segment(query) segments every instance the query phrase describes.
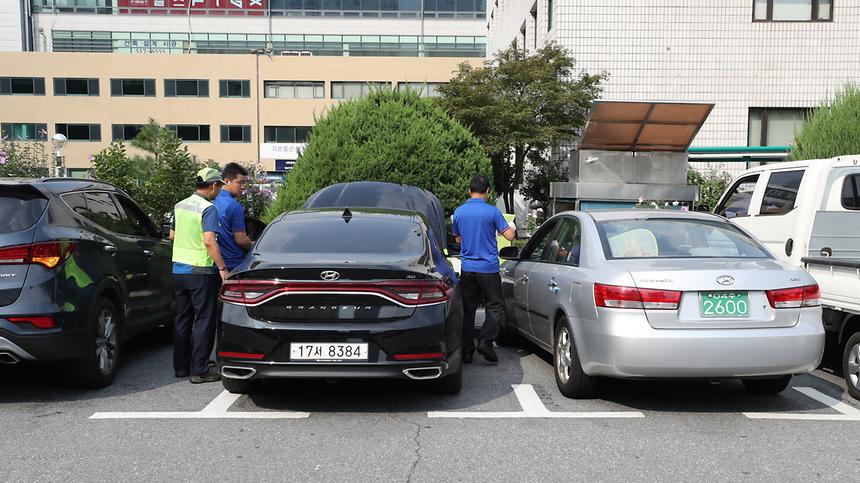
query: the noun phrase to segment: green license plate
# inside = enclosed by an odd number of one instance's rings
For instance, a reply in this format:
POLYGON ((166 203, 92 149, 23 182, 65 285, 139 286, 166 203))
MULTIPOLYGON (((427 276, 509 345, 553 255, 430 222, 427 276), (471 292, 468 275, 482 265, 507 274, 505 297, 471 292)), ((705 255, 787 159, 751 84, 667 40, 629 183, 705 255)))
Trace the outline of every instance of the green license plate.
POLYGON ((747 292, 700 292, 699 298, 700 312, 701 316, 707 318, 744 318, 749 316, 749 297, 747 292))

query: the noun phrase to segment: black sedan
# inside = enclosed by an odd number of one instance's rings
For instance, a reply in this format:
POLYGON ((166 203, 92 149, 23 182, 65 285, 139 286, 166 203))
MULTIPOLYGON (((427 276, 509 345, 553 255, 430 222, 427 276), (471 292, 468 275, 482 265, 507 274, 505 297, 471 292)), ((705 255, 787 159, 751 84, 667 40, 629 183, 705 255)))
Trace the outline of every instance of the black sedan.
POLYGON ((461 386, 462 303, 455 276, 440 251, 426 214, 415 211, 372 208, 321 208, 288 213, 272 222, 255 245, 252 253, 223 285, 218 351, 223 383, 228 392, 251 393, 259 380, 275 378, 397 378, 417 380, 438 392, 457 393, 461 386))

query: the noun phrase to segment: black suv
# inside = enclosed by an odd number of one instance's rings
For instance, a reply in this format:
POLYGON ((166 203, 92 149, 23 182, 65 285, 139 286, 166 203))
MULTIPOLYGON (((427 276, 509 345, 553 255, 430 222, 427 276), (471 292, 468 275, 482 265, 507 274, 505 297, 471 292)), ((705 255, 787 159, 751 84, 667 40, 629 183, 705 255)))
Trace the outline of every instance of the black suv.
POLYGON ((13 364, 25 361, 64 361, 71 382, 78 387, 103 387, 113 382, 119 361, 121 343, 134 335, 170 321, 172 317, 171 246, 149 218, 129 196, 114 186, 99 181, 67 179, 0 179, 0 363, 13 364))

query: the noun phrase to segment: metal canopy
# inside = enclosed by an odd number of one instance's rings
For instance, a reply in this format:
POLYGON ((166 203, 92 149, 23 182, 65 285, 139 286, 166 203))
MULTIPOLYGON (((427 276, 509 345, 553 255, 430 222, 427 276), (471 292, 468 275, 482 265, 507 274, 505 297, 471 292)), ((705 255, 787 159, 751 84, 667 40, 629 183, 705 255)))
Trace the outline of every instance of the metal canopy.
POLYGON ((634 151, 658 151, 685 152, 715 105, 707 103, 641 102, 617 101, 594 101, 579 147, 582 150, 634 151))

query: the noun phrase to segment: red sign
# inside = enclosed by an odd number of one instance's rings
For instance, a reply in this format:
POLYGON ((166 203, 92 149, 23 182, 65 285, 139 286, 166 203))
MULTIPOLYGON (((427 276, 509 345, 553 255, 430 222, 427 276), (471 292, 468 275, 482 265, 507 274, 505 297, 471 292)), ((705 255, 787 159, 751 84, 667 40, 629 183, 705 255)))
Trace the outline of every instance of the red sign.
POLYGON ((126 14, 151 14, 162 15, 166 14, 183 15, 187 14, 196 15, 263 15, 266 10, 266 0, 118 0, 119 13, 126 14))

